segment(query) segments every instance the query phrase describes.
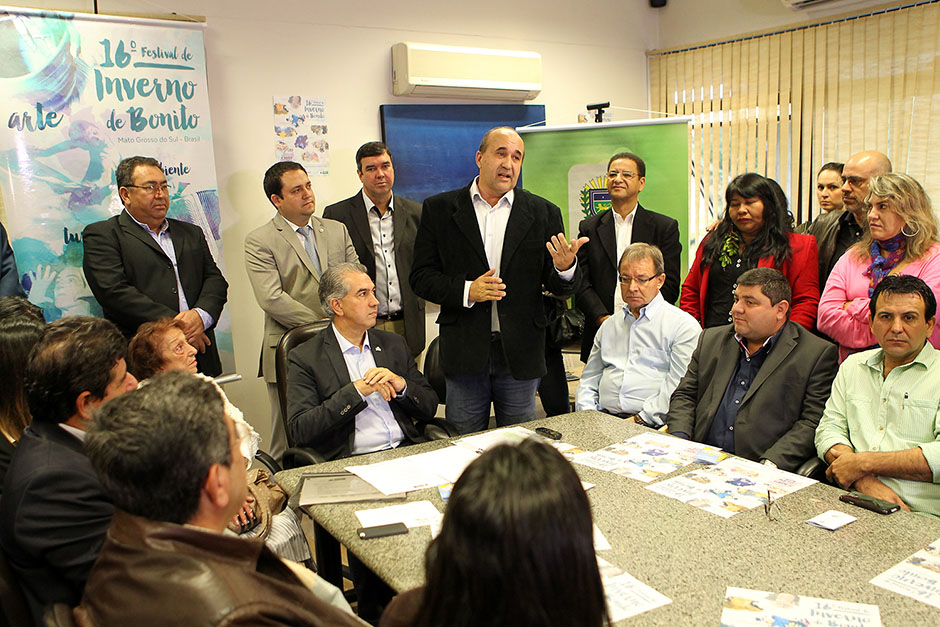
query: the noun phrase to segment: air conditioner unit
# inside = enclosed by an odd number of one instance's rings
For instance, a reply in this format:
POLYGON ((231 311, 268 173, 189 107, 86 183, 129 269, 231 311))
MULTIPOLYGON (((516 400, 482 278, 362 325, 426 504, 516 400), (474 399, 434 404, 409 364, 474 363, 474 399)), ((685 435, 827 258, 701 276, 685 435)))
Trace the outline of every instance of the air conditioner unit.
POLYGON ((393 91, 394 95, 523 101, 535 98, 541 92, 541 55, 534 52, 461 47, 403 42, 392 45, 392 69, 393 91))

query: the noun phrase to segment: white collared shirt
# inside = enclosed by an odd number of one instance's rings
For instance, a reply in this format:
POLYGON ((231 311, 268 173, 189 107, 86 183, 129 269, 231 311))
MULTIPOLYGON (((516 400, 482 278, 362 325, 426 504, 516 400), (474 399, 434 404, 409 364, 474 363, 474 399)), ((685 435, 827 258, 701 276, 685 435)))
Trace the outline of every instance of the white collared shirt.
MULTIPOLYGON (((615 237, 616 259, 615 263, 619 270, 619 261, 625 250, 632 242, 632 234, 634 221, 636 213, 637 204, 631 212, 625 217, 621 217, 619 213, 611 209, 614 220, 615 237)), ((619 280, 614 287, 615 292, 614 297, 614 311, 619 311, 625 304, 622 297, 619 280)))
MULTIPOLYGON (((500 198, 494 206, 490 206, 488 202, 484 200, 479 189, 477 176, 470 186, 470 195, 480 229, 489 268, 496 268, 496 277, 500 276, 501 270, 500 265, 505 233, 514 200, 514 188, 510 190, 500 198)), ((494 301, 492 310, 491 331, 499 331, 498 308, 498 301, 494 301)), ((573 278, 577 264, 577 259, 569 269, 563 271, 555 270, 563 280, 569 281, 573 278)), ((464 291, 464 303, 467 308, 472 307, 475 303, 469 300, 469 292, 472 281, 466 281, 464 291)))
POLYGON ((581 381, 576 392, 576 407, 577 411, 595 409, 618 414, 639 414, 647 425, 660 427, 669 408, 670 397, 687 369, 702 329, 692 316, 665 301, 661 294, 657 293, 653 300, 639 310, 639 317, 635 317, 626 306, 606 320, 598 330, 590 355, 581 376, 581 381))
POLYGON ((375 259, 376 275, 375 281, 376 297, 379 302, 378 313, 381 317, 397 313, 402 309, 401 293, 395 255, 394 226, 394 195, 390 199, 386 213, 381 216, 376 206, 363 189, 361 193, 366 208, 375 259))
MULTIPOLYGON (((352 454, 357 455, 397 447, 405 437, 388 403, 377 391, 367 396, 360 395, 368 406, 355 416, 355 433, 352 454)), ((346 364, 348 374, 351 382, 362 379, 364 373, 376 366, 367 332, 362 349, 348 341, 335 327, 331 325, 346 364)))

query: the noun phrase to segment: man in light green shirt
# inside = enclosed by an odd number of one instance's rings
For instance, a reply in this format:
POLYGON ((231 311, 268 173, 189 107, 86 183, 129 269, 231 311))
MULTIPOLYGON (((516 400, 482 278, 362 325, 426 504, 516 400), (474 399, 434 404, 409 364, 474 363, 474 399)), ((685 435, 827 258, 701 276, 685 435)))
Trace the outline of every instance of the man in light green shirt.
POLYGON ((832 392, 814 436, 818 455, 828 463, 827 477, 841 486, 898 504, 906 509, 940 518, 940 360, 940 354, 927 340, 935 326, 936 300, 931 289, 919 278, 907 275, 886 276, 877 286, 871 298, 869 321, 880 348, 850 355, 843 363, 833 383, 832 392))

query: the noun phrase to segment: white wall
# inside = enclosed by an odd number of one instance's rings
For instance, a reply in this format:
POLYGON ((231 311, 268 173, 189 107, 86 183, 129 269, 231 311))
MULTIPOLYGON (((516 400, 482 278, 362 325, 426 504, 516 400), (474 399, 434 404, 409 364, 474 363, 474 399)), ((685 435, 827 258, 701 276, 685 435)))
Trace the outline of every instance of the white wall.
MULTIPOLYGON (((100 0, 100 13, 182 13, 207 17, 205 36, 214 145, 223 223, 223 241, 230 287, 228 307, 232 317, 237 370, 246 380, 226 387, 226 393, 266 437, 269 407, 263 383, 256 378, 263 320, 250 288, 243 262, 244 235, 269 219, 273 211, 261 188, 262 173, 272 164, 272 95, 296 94, 327 98, 331 153, 331 176, 314 179, 319 208, 353 194, 359 187, 354 160, 355 151, 363 142, 381 138, 378 105, 394 103, 439 103, 448 101, 399 98, 391 96, 390 46, 403 41, 538 51, 543 57, 543 92, 533 103, 545 105, 549 124, 573 123, 587 102, 610 101, 617 106, 645 109, 649 94, 644 51, 657 46, 658 16, 645 0, 599 0, 588 5, 559 6, 537 0, 456 2, 407 0, 379 3, 289 0, 262 3, 245 0, 196 0, 122 1, 100 0)), ((24 2, 24 6, 92 12, 93 1, 24 2)), ((614 120, 633 119, 638 115, 614 111, 614 120)))

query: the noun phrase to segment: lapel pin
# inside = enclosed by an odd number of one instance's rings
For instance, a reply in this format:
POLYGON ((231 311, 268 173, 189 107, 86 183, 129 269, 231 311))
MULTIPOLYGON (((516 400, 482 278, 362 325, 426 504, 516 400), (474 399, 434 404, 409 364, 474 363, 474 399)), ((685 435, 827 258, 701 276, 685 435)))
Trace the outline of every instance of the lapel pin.
POLYGON ((379 346, 376 346, 375 349, 377 352, 381 352, 382 350, 383 349, 379 346))

